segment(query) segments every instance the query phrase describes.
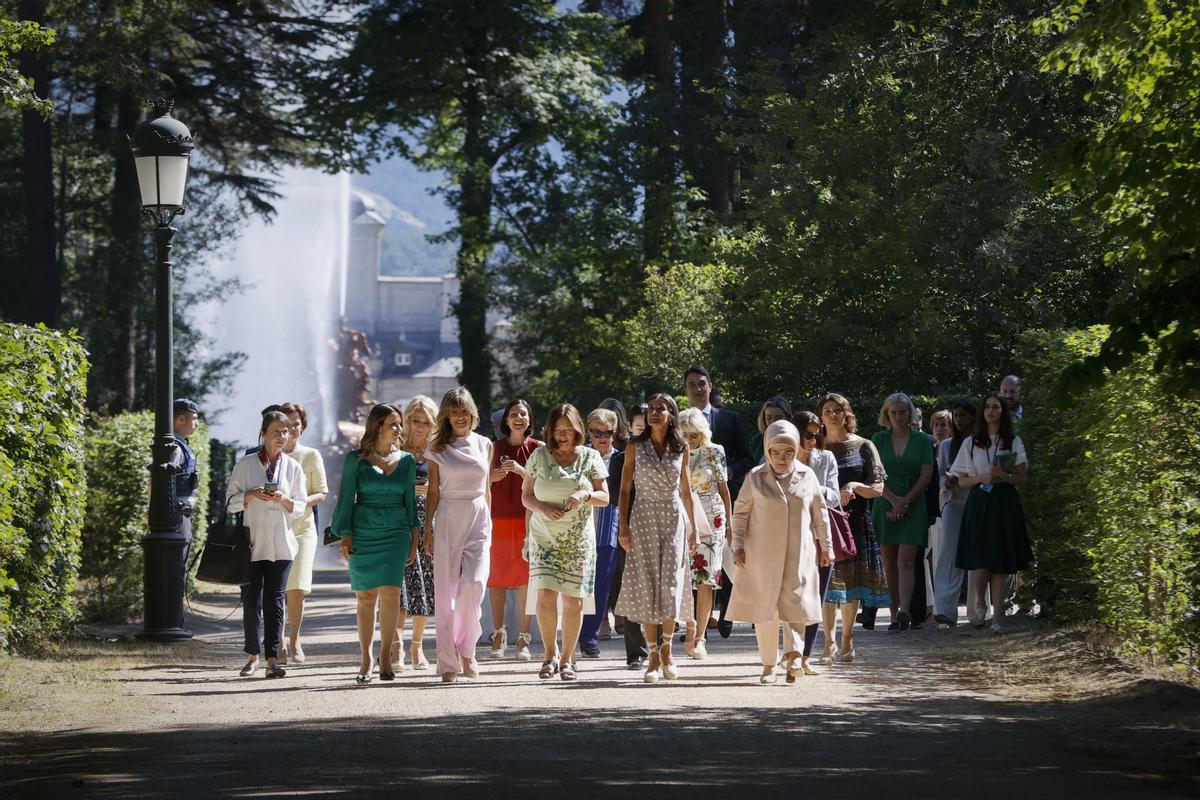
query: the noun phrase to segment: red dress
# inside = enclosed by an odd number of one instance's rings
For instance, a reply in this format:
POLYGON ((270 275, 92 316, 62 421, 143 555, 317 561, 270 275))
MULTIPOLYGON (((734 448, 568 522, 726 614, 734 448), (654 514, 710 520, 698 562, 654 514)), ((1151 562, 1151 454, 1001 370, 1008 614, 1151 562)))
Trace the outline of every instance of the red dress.
MULTIPOLYGON (((525 516, 526 512, 521 499, 523 478, 515 472, 491 485, 493 529, 491 549, 491 567, 487 586, 499 588, 510 588, 527 586, 529 578, 529 565, 522 555, 526 537, 525 516)), ((494 443, 491 469, 498 469, 504 455, 524 466, 531 455, 543 442, 528 436, 521 445, 513 447, 506 438, 494 443)))

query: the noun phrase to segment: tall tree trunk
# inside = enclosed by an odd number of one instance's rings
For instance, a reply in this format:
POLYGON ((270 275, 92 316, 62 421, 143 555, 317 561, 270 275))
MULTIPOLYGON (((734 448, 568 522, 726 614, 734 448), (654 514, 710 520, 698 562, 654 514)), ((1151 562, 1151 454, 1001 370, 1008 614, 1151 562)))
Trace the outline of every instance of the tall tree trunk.
MULTIPOLYGON (((492 356, 486 325, 490 288, 488 261, 492 250, 491 219, 493 186, 492 171, 494 159, 485 128, 485 101, 482 90, 488 68, 486 62, 488 39, 486 27, 480 25, 471 38, 465 54, 476 78, 465 87, 463 96, 464 132, 463 154, 465 163, 459 179, 460 193, 457 211, 460 242, 456 265, 459 282, 459 299, 455 306, 463 364, 461 380, 473 396, 482 414, 486 414, 491 407, 492 356)), ((482 4, 487 0, 477 0, 479 21, 486 18, 482 4)))
POLYGON ((644 196, 643 243, 645 257, 651 260, 660 258, 667 253, 674 224, 676 189, 676 145, 673 127, 675 111, 675 61, 671 35, 672 0, 646 0, 643 11, 643 52, 645 76, 645 94, 641 102, 641 143, 644 196))
POLYGON ((731 210, 732 176, 732 157, 728 145, 721 139, 728 136, 728 83, 725 73, 728 30, 725 0, 678 0, 674 29, 679 43, 681 84, 680 133, 680 150, 690 182, 704 194, 703 206, 712 211, 723 224, 728 223, 731 210))
POLYGON ((142 316, 142 300, 146 295, 145 243, 141 223, 141 203, 133 157, 128 145, 128 138, 142 117, 143 103, 136 97, 122 92, 117 102, 117 125, 111 140, 112 154, 114 161, 114 177, 110 209, 110 244, 108 254, 107 301, 112 323, 109 357, 109 395, 112 412, 137 408, 137 347, 142 316))
MULTIPOLYGON (((26 242, 27 296, 17 305, 25 309, 23 316, 26 322, 56 326, 60 322, 62 298, 62 279, 56 254, 56 227, 53 173, 52 133, 49 121, 36 111, 26 109, 22 116, 23 156, 22 177, 26 222, 26 242)), ((33 81, 35 93, 44 99, 49 93, 49 75, 44 56, 38 52, 21 52, 19 60, 21 71, 33 81)), ((17 11, 20 19, 43 23, 48 0, 21 0, 17 11)))

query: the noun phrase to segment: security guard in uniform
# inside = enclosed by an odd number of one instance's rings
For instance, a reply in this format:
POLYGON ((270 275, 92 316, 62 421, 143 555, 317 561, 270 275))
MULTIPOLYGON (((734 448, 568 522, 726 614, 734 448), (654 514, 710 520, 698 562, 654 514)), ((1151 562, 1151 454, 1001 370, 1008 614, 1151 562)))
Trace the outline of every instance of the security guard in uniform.
POLYGON ((192 517, 199 480, 196 457, 188 442, 188 437, 194 433, 198 426, 198 407, 193 401, 183 398, 174 400, 173 415, 173 429, 174 439, 179 452, 178 459, 178 470, 174 476, 176 497, 181 518, 180 531, 186 541, 183 551, 183 568, 186 574, 192 540, 192 517))

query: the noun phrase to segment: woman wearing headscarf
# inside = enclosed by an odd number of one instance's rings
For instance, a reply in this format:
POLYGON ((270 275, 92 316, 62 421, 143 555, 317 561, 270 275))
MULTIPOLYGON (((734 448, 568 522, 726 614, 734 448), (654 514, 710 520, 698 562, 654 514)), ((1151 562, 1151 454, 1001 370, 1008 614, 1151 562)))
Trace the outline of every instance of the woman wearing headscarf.
POLYGON ((780 421, 771 424, 764 432, 766 462, 750 471, 736 502, 732 519, 734 559, 739 570, 727 614, 736 620, 754 623, 763 666, 760 683, 774 683, 781 622, 784 636, 783 665, 790 683, 803 674, 801 656, 806 625, 821 621, 821 600, 818 571, 818 550, 826 560, 833 560, 832 542, 826 520, 826 509, 821 485, 814 471, 795 459, 800 449, 800 434, 792 422, 780 421))

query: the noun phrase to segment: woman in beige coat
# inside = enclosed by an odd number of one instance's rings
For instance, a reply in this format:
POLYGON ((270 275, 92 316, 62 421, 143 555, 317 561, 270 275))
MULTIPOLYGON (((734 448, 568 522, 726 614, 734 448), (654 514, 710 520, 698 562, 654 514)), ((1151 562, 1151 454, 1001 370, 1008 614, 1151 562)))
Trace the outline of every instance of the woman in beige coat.
POLYGON ((790 683, 803 673, 801 657, 805 627, 822 619, 819 587, 818 550, 832 561, 832 544, 820 482, 811 469, 795 459, 800 445, 800 434, 792 422, 780 421, 771 424, 764 433, 766 462, 749 472, 736 502, 732 518, 734 560, 739 570, 726 617, 754 623, 763 666, 760 683, 774 683, 780 623, 783 623, 785 669, 790 683))

